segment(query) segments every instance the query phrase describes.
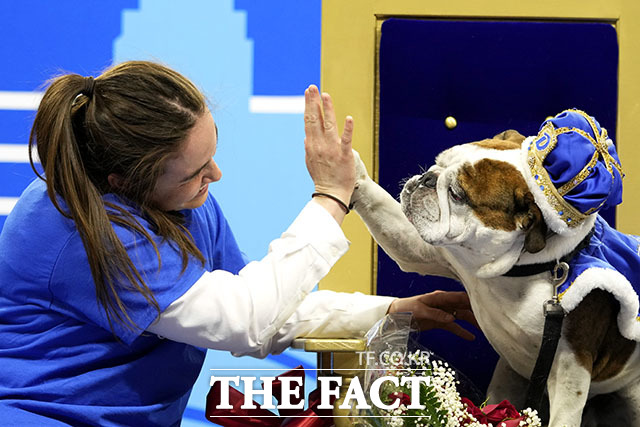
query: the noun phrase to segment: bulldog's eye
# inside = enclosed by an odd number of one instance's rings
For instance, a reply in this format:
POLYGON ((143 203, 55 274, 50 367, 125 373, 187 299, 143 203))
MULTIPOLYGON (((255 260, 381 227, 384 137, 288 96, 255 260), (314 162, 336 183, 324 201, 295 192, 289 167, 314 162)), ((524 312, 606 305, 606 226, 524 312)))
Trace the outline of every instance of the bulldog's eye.
POLYGON ((452 200, 457 203, 461 203, 464 202, 465 198, 465 197, 458 194, 451 188, 449 188, 449 195, 452 200))

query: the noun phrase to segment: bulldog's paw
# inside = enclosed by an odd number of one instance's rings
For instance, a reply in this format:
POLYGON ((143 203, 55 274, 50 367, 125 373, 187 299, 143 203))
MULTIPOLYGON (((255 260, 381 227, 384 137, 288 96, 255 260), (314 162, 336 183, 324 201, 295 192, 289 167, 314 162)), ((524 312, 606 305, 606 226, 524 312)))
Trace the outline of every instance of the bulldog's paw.
POLYGON ((357 203, 360 197, 361 193, 361 188, 364 183, 369 179, 370 179, 368 173, 364 164, 357 151, 352 149, 354 159, 356 178, 355 184, 350 203, 350 206, 357 208, 357 203))
POLYGON ((356 171, 356 187, 359 182, 365 181, 369 176, 365 166, 357 151, 354 149, 352 149, 356 171))

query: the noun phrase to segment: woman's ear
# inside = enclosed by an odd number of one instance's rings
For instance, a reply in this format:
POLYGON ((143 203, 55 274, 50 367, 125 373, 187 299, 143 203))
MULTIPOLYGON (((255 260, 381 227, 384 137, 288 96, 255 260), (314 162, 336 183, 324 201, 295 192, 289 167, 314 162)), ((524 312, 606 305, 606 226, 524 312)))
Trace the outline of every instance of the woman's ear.
POLYGON ((109 184, 112 189, 120 189, 122 185, 123 179, 120 175, 115 173, 112 173, 108 175, 107 179, 109 184))

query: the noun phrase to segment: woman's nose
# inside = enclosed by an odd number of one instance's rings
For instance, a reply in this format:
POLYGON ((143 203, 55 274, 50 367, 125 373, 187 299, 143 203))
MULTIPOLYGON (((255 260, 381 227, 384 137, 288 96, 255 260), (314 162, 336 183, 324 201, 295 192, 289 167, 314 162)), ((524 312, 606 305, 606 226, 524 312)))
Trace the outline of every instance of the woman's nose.
POLYGON ((220 180, 222 176, 222 172, 216 162, 212 159, 210 164, 207 168, 207 172, 205 176, 205 178, 207 178, 211 180, 211 182, 216 182, 220 180))

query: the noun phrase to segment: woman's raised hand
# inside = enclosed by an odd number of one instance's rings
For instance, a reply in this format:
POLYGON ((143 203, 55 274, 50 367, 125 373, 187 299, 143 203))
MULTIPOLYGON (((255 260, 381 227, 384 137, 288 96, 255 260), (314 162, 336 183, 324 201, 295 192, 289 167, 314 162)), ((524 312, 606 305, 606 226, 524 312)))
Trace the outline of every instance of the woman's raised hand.
MULTIPOLYGON (((353 120, 350 116, 346 117, 343 134, 339 136, 331 97, 326 93, 321 94, 314 84, 305 90, 305 114, 304 112, 306 165, 315 186, 315 192, 332 195, 342 201, 344 205, 348 205, 355 185, 355 169, 352 148, 353 120)), ((326 197, 318 197, 318 201, 326 207, 333 205, 341 210, 343 209, 338 203, 326 197)))

